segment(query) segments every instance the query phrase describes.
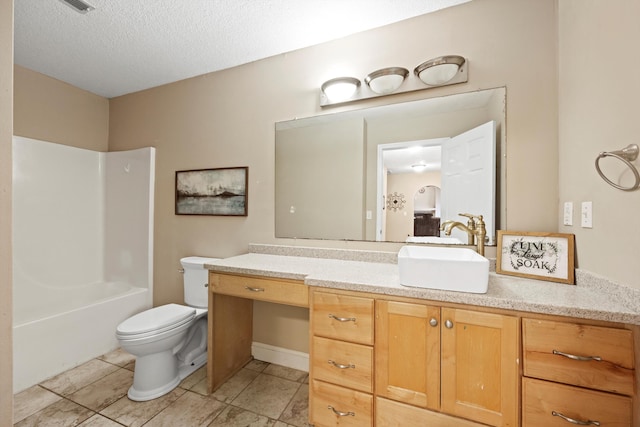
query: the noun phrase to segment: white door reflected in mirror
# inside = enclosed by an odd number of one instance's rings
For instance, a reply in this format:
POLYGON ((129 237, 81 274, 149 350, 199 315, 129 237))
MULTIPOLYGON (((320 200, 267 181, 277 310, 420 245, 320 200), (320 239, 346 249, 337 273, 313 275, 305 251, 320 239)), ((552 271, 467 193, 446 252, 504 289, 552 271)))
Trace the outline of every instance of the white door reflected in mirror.
MULTIPOLYGON (((424 236, 440 236, 439 233, 428 231, 434 224, 457 218, 460 213, 471 213, 475 215, 483 215, 487 229, 488 245, 495 244, 495 232, 496 144, 496 121, 491 121, 452 137, 378 145, 378 235, 393 241, 410 241, 409 238, 424 236), (409 192, 414 192, 427 187, 438 188, 438 210, 435 209, 435 202, 427 202, 428 196, 425 195, 425 203, 432 203, 433 207, 416 205, 422 200, 413 198, 414 221, 392 211, 383 216, 383 194, 409 192), (426 165, 417 172, 407 169, 408 161, 399 160, 405 158, 420 158, 417 164, 426 165), (416 219, 424 224, 420 231, 416 230, 416 219), (433 161, 436 148, 438 162, 433 161)), ((462 230, 452 230, 452 236, 456 241, 467 242, 467 236, 462 230)), ((453 242, 431 238, 424 242, 450 244, 453 242)), ((413 243, 421 239, 411 239, 413 243)))

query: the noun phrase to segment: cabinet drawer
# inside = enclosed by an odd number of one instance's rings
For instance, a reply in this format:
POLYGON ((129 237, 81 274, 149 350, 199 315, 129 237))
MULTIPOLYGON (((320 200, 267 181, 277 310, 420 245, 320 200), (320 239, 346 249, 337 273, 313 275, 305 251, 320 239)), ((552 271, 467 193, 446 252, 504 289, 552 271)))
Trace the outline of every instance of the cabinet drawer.
POLYGON ((439 413, 409 405, 377 397, 376 402, 375 420, 377 426, 394 427, 420 426, 439 427, 484 427, 485 425, 439 413))
POLYGON ((315 291, 313 294, 312 301, 313 306, 312 310, 313 334, 336 339, 371 345, 373 344, 373 318, 374 300, 369 298, 356 297, 333 293, 315 291))
POLYGON ((328 382, 370 393, 373 391, 372 381, 373 373, 373 347, 318 337, 313 337, 313 344, 312 361, 314 378, 328 382))
POLYGON ((214 273, 210 273, 210 284, 212 292, 238 297, 304 307, 308 307, 308 286, 300 282, 276 279, 214 273))
POLYGON ((632 416, 632 402, 631 398, 534 379, 523 378, 523 413, 522 417, 523 427, 565 427, 578 424, 583 425, 598 425, 602 427, 626 427, 631 426, 632 416), (562 415, 575 421, 563 419, 562 415), (598 423, 585 424, 589 421, 598 423))
POLYGON ((524 376, 539 378, 632 396, 634 389, 634 361, 632 332, 628 330, 560 322, 528 319, 523 319, 524 376), (600 361, 590 360, 589 357, 598 357, 600 361))
POLYGON ((314 380, 312 386, 312 397, 310 407, 310 420, 316 427, 327 426, 341 426, 345 427, 356 426, 372 426, 373 416, 373 400, 372 395, 314 380))

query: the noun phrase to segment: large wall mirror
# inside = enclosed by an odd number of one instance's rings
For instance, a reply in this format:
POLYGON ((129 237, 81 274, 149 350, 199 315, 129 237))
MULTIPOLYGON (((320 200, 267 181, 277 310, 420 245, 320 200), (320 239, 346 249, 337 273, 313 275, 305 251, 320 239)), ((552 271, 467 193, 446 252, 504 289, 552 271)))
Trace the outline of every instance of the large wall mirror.
POLYGON ((439 235, 439 223, 451 219, 467 222, 458 213, 483 214, 487 224, 487 245, 495 244, 495 229, 506 219, 501 200, 504 168, 501 159, 506 143, 506 88, 498 88, 279 122, 275 126, 275 237, 290 238, 467 244, 467 236, 463 233, 450 236, 439 235))

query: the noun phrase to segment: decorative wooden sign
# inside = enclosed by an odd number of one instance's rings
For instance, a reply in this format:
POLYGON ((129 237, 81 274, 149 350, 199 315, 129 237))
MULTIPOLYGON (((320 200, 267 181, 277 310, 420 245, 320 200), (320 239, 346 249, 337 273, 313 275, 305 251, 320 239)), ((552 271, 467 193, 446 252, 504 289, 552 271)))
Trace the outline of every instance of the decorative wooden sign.
POLYGON ((571 284, 574 284, 574 258, 575 236, 571 234, 528 232, 518 232, 498 230, 497 235, 497 242, 498 243, 496 273, 571 284))

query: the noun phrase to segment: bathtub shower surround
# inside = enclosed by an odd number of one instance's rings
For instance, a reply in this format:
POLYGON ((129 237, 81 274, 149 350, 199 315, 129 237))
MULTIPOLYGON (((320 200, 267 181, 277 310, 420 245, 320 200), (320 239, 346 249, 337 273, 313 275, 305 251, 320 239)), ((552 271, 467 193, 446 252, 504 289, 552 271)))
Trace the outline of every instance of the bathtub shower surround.
POLYGON ((146 148, 121 152, 103 153, 21 137, 13 137, 13 258, 14 392, 20 391, 43 380, 116 348, 118 344, 114 334, 116 326, 126 318, 152 306, 153 244, 153 211, 155 164, 155 148, 146 148))

